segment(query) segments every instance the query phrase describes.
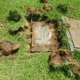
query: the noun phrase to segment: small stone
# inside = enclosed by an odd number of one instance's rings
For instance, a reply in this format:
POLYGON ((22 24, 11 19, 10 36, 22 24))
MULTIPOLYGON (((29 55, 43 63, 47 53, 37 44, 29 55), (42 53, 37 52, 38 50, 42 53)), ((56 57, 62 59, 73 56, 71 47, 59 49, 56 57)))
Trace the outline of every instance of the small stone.
POLYGON ((3 27, 3 24, 0 24, 0 27, 3 27))

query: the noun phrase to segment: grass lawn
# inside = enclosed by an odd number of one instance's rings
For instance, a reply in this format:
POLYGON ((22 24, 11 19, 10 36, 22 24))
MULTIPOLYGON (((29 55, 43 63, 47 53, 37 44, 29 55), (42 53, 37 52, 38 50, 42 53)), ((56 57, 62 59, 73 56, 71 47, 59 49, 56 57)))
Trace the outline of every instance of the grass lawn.
MULTIPOLYGON (((57 71, 51 72, 49 70, 48 63, 48 59, 50 52, 42 52, 33 54, 29 54, 25 51, 27 51, 26 46, 27 46, 27 42, 20 38, 18 34, 14 36, 11 36, 8 32, 9 29, 17 29, 19 27, 24 25, 22 19, 18 22, 17 23, 15 22, 10 21, 12 22, 7 21, 7 19, 6 19, 8 15, 9 11, 10 10, 14 10, 14 9, 18 10, 19 13, 23 16, 27 15, 26 14, 26 10, 28 7, 29 6, 41 8, 43 7, 43 3, 39 3, 41 2, 38 0, 0 0, 0 24, 4 24, 2 25, 6 26, 1 29, 0 30, 0 41, 5 39, 12 42, 20 42, 21 44, 21 46, 17 54, 16 53, 16 58, 12 60, 10 60, 10 57, 12 56, 3 57, 5 56, 1 57, 0 58, 0 80, 75 80, 75 79, 67 77, 64 73, 64 72, 56 70, 57 71), (20 6, 24 6, 24 9, 20 9, 20 6)), ((51 14, 58 16, 60 16, 64 15, 56 10, 56 5, 57 7, 58 3, 65 3, 69 5, 69 6, 73 8, 73 11, 66 14, 65 15, 69 17, 76 18, 74 19, 79 19, 80 21, 80 0, 49 0, 49 2, 53 7, 53 11, 52 11, 48 14, 52 15, 51 14)), ((24 34, 26 33, 21 33, 24 34)), ((80 61, 79 59, 76 60, 79 60, 80 61)))

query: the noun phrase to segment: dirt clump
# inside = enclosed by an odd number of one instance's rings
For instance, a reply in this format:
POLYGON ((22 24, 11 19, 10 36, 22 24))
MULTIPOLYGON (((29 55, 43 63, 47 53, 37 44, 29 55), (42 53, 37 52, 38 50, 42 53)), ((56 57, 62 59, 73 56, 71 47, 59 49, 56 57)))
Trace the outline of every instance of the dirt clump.
POLYGON ((65 60, 69 62, 69 63, 74 61, 74 59, 72 59, 70 55, 71 55, 71 51, 62 49, 60 49, 55 51, 51 54, 50 54, 49 58, 50 62, 49 60, 49 65, 58 65, 62 64, 65 60))
POLYGON ((0 43, 0 56, 4 55, 7 56, 11 54, 13 54, 19 49, 20 45, 19 43, 13 43, 5 40, 1 42, 0 43))
POLYGON ((36 13, 40 13, 44 12, 44 10, 39 8, 29 7, 27 9, 27 14, 30 14, 36 12, 36 13))
POLYGON ((72 72, 78 74, 76 73, 80 73, 80 68, 77 64, 75 60, 71 57, 71 53, 73 53, 69 50, 64 49, 61 49, 57 50, 50 54, 49 59, 49 65, 50 67, 54 65, 59 66, 65 63, 63 62, 66 61, 67 61, 70 67, 70 69, 72 72))
POLYGON ((51 10, 52 9, 52 5, 51 7, 48 3, 44 3, 43 9, 47 11, 51 10))

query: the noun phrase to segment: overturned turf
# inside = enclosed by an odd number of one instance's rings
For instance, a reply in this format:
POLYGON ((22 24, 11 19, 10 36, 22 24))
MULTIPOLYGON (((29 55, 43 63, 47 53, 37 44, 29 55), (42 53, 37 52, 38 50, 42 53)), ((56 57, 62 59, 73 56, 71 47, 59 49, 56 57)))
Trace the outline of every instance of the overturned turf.
POLYGON ((19 43, 13 43, 5 40, 1 42, 0 43, 0 56, 4 55, 7 56, 11 54, 17 53, 15 52, 19 49, 20 45, 19 43))
POLYGON ((58 49, 60 50, 52 51, 54 52, 50 54, 49 59, 49 66, 55 66, 53 65, 59 66, 64 64, 64 60, 65 61, 69 64, 70 68, 70 70, 74 73, 80 73, 80 66, 79 68, 76 62, 71 56, 72 52, 70 50, 62 49, 58 49))
POLYGON ((50 55, 49 57, 50 59, 49 65, 58 65, 62 64, 64 60, 67 60, 69 62, 73 62, 75 61, 71 58, 70 54, 71 56, 71 51, 67 50, 60 49, 55 51, 51 54, 50 55))

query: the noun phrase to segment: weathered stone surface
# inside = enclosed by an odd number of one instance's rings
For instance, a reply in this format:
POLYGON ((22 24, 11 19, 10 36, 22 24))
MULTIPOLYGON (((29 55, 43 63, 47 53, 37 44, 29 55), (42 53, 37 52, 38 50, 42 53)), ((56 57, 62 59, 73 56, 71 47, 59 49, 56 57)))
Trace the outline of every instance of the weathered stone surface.
POLYGON ((80 21, 78 20, 77 20, 70 18, 66 18, 65 22, 69 24, 70 24, 69 32, 70 32, 72 40, 74 44, 75 49, 76 48, 80 48, 80 21))

